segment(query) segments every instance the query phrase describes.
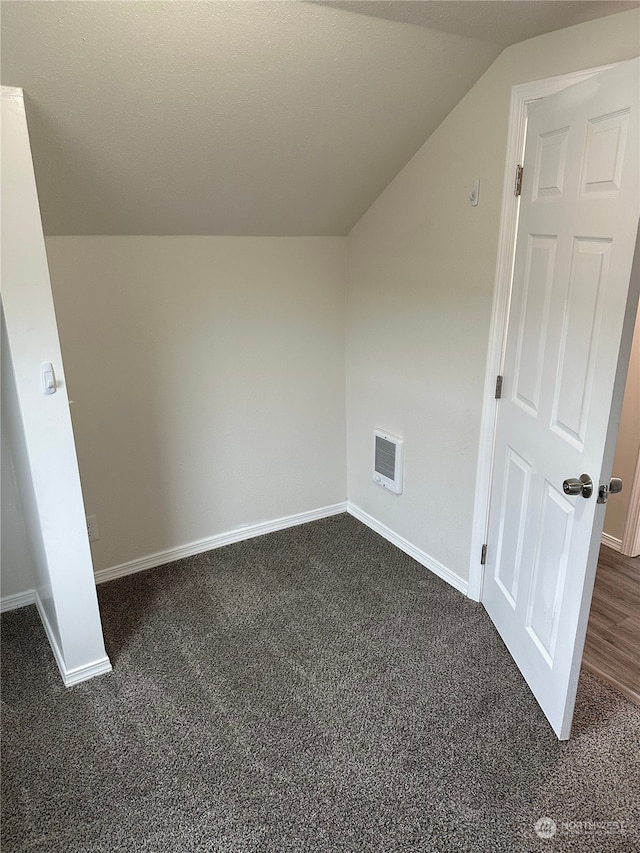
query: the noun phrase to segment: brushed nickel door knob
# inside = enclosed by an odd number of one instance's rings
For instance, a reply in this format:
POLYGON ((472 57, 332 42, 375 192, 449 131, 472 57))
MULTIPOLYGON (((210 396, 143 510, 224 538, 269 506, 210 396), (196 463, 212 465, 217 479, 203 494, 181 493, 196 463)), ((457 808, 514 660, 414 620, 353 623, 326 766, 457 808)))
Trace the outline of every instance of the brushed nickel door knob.
POLYGON ((566 495, 582 495, 583 498, 587 499, 591 497, 593 493, 593 482, 591 478, 588 474, 582 474, 579 479, 571 478, 564 480, 563 485, 563 490, 566 495))

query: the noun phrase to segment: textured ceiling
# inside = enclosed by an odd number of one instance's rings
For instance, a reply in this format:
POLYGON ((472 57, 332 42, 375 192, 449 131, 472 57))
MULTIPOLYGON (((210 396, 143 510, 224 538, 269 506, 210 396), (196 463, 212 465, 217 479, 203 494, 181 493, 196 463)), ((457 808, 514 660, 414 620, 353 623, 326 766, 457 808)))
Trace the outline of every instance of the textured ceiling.
POLYGON ((575 0, 459 0, 432 0, 425 2, 413 0, 324 0, 324 4, 394 21, 399 21, 494 43, 504 47, 548 32, 638 7, 638 2, 617 2, 613 0, 589 0, 582 2, 575 0))
POLYGON ((212 2, 110 2, 28 2, 2 2, 2 84, 24 88, 45 232, 49 234, 160 234, 315 235, 345 234, 507 44, 554 29, 632 7, 638 3, 598 2, 491 2, 274 2, 267 0, 212 2))

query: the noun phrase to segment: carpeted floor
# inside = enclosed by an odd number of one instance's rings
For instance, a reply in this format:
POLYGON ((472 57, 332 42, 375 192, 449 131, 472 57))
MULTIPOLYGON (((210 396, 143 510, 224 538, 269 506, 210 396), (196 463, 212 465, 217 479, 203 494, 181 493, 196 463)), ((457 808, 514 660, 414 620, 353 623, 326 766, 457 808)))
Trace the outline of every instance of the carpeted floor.
POLYGON ((483 610, 349 516, 338 516, 194 557, 98 587, 106 641, 115 672, 67 690, 62 684, 34 607, 12 612, 2 618, 2 851, 180 853, 435 851, 481 853, 563 851, 631 853, 640 849, 640 710, 591 676, 583 675, 571 742, 558 743, 483 610), (533 825, 546 816, 558 826, 552 839, 539 838, 533 825))

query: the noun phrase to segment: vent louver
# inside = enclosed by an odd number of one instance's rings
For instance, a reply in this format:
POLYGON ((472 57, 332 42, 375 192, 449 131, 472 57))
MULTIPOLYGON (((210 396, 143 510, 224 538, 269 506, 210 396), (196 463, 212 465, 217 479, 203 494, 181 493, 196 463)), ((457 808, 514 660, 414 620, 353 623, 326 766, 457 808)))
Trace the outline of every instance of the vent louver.
POLYGON ((396 444, 380 436, 376 436, 375 459, 375 471, 380 474, 390 479, 395 479, 396 444))
POLYGON ((375 429, 374 433, 373 476, 374 481, 393 493, 398 494, 402 493, 402 472, 403 440, 397 437, 375 429))

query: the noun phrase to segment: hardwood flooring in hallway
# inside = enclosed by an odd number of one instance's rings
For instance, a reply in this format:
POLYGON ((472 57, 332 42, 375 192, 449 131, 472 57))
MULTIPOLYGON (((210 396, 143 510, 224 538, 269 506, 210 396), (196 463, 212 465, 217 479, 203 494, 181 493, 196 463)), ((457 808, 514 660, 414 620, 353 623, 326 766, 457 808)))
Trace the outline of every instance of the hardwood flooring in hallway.
POLYGON ((583 666, 610 684, 640 706, 640 557, 628 558, 605 546, 601 546, 583 658, 583 666))

